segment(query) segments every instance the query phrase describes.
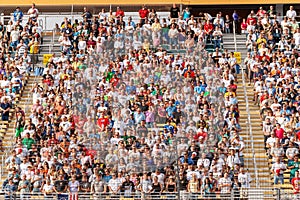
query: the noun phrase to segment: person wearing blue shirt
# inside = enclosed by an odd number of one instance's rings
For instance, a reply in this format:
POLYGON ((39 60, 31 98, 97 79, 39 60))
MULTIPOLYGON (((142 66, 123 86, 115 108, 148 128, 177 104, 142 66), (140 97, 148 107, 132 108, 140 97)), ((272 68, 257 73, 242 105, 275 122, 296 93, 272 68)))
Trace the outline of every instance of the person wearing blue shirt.
POLYGON ((170 101, 168 107, 167 106, 166 111, 169 117, 173 117, 173 113, 176 112, 176 108, 173 104, 172 101, 170 101))
POLYGON ((128 84, 126 87, 126 90, 127 94, 131 94, 131 93, 136 91, 136 85, 135 87, 132 81, 129 86, 128 84))
POLYGON ((194 92, 198 92, 196 93, 201 94, 203 91, 204 93, 207 85, 204 83, 205 84, 200 84, 194 88, 194 92))
POLYGON ((7 184, 5 185, 4 189, 5 195, 5 199, 15 199, 15 192, 17 191, 17 187, 15 183, 14 185, 13 178, 14 177, 10 177, 7 184))
POLYGON ((142 120, 145 120, 145 115, 142 111, 141 113, 141 109, 139 107, 135 113, 134 111, 134 116, 135 124, 140 124, 142 120))
POLYGON ((20 7, 17 7, 13 14, 14 22, 15 22, 19 21, 22 22, 23 14, 23 13, 20 9, 20 7))
POLYGON ((233 21, 234 19, 235 31, 237 33, 239 33, 239 17, 236 11, 235 9, 232 15, 233 21))
POLYGON ((191 14, 188 7, 183 11, 183 20, 187 21, 190 17, 191 15, 191 14))
POLYGON ((185 151, 184 156, 180 157, 179 161, 180 161, 181 164, 186 163, 188 163, 188 165, 194 165, 194 162, 192 158, 190 156, 189 158, 187 151, 186 153, 185 151))
POLYGON ((172 134, 174 134, 174 126, 170 124, 172 123, 170 122, 169 120, 165 126, 164 124, 164 129, 166 129, 172 134))

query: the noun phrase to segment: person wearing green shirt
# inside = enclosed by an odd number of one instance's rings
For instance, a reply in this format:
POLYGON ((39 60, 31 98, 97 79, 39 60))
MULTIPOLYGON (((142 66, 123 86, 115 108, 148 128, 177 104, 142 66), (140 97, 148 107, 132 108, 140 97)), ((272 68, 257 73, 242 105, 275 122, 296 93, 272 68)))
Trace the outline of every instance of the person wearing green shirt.
POLYGON ((31 138, 30 139, 30 134, 28 133, 27 132, 26 136, 22 141, 23 147, 24 145, 27 149, 31 149, 32 144, 35 144, 35 140, 31 138))
POLYGON ((288 169, 290 169, 290 182, 295 176, 296 171, 300 170, 299 169, 300 163, 298 160, 298 156, 294 156, 293 160, 288 163, 288 169))
POLYGON ((114 74, 114 72, 111 72, 113 71, 109 68, 107 73, 106 74, 106 81, 109 82, 110 82, 110 81, 112 78, 114 74))

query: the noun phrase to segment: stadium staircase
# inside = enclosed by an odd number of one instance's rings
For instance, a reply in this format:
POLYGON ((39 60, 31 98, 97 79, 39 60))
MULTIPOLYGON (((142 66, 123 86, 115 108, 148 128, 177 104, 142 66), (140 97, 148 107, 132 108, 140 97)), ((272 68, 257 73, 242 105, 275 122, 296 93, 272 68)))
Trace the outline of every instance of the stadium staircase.
MULTIPOLYGON (((245 157, 245 163, 247 163, 249 171, 251 174, 252 178, 255 178, 254 174, 253 157, 253 152, 255 155, 256 165, 258 172, 258 178, 257 176, 259 182, 258 186, 262 188, 273 188, 271 187, 287 190, 291 189, 292 187, 289 183, 290 170, 286 170, 284 176, 284 184, 282 185, 273 186, 273 174, 271 174, 272 159, 269 159, 264 148, 264 138, 262 128, 262 122, 260 118, 259 107, 260 106, 254 105, 253 97, 254 93, 253 88, 253 84, 249 85, 245 82, 246 93, 244 94, 243 88, 243 84, 241 75, 239 75, 237 96, 239 100, 240 118, 240 123, 243 129, 242 136, 245 136, 245 143, 247 147, 245 157), (248 100, 248 109, 250 117, 250 123, 247 127, 248 121, 248 114, 246 108, 246 97, 248 100), (253 138, 251 138, 248 132, 251 125, 253 138), (251 142, 253 142, 254 151, 251 150, 251 142)), ((241 53, 241 61, 242 63, 247 53, 247 49, 245 45, 246 41, 245 35, 236 35, 236 43, 237 51, 241 53)), ((233 52, 235 48, 234 38, 233 34, 229 34, 224 36, 223 41, 224 48, 229 50, 229 52, 233 52)), ((241 67, 246 67, 242 64, 241 64, 241 67)), ((254 184, 255 180, 251 183, 254 184)), ((287 163, 287 160, 284 161, 287 163)))
POLYGON ((61 48, 60 49, 60 44, 58 43, 59 33, 53 33, 52 31, 48 31, 43 33, 43 43, 41 45, 39 56, 39 61, 43 61, 43 56, 46 54, 50 54, 54 53, 58 56, 60 56, 61 48))
MULTIPOLYGON (((260 117, 259 116, 259 111, 258 107, 254 104, 252 100, 253 94, 253 86, 243 85, 246 83, 246 79, 243 83, 243 81, 241 72, 238 76, 238 84, 237 96, 239 103, 240 118, 239 120, 242 130, 241 135, 245 143, 244 157, 245 161, 245 167, 251 175, 252 180, 251 187, 271 188, 270 170, 267 164, 269 162, 264 149, 263 135, 260 117), (247 111, 246 104, 246 97, 248 101, 248 109, 247 111), (257 175, 256 177, 255 170, 255 166, 257 169, 257 175), (251 137, 250 129, 252 129, 252 135, 251 137), (254 157, 256 162, 256 167, 254 161, 254 157), (253 142, 253 148, 251 147, 253 142)), ((241 52, 241 62, 243 62, 243 58, 245 58, 247 51, 245 45, 246 39, 245 35, 236 35, 236 42, 237 52, 241 52)), ((226 49, 230 52, 235 52, 235 43, 233 34, 225 34, 223 37, 223 41, 224 49, 226 49)), ((241 68, 244 67, 241 63, 241 68)))
MULTIPOLYGON (((14 102, 14 107, 10 112, 10 122, 0 121, 0 137, 2 137, 4 151, 0 151, 0 155, 1 157, 0 162, 1 166, 0 171, 1 176, 0 179, 0 187, 2 187, 2 183, 7 177, 8 173, 5 166, 5 160, 9 155, 15 144, 15 137, 14 139, 15 131, 14 125, 15 123, 15 107, 17 106, 21 107, 24 112, 25 110, 25 118, 26 122, 29 118, 31 113, 31 108, 33 104, 32 99, 31 89, 32 89, 35 83, 42 83, 42 77, 34 75, 34 72, 29 73, 24 80, 24 85, 20 93, 16 95, 15 104, 14 102)), ((53 37, 52 33, 48 33, 43 35, 43 44, 41 45, 40 52, 38 56, 38 62, 33 64, 33 67, 38 67, 42 65, 43 57, 44 54, 54 53, 52 52, 59 53, 61 49, 53 44, 53 38, 57 42, 58 36, 56 35, 53 37)))
POLYGON ((15 107, 17 106, 21 107, 24 112, 25 110, 27 120, 30 114, 30 109, 32 104, 32 100, 31 89, 34 84, 36 80, 35 76, 34 76, 30 74, 28 75, 27 75, 24 81, 24 85, 21 90, 20 94, 16 95, 15 103, 13 109, 11 109, 10 114, 10 120, 9 122, 5 122, 1 121, 0 124, 1 129, 0 133, 3 139, 3 143, 4 151, 0 151, 1 158, 0 163, 2 167, 1 168, 1 174, 2 176, 0 181, 0 185, 1 187, 3 182, 7 177, 7 171, 5 165, 5 160, 9 155, 15 144, 15 130, 14 126, 15 122, 15 107))

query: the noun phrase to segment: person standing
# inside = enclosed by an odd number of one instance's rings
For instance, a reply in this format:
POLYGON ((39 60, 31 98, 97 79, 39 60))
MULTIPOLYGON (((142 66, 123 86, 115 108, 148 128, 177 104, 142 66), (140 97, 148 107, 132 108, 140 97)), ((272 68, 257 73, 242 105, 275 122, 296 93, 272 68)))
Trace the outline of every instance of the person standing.
POLYGON ((239 27, 239 16, 236 11, 235 9, 232 15, 233 21, 234 21, 235 33, 240 34, 239 29, 240 25, 239 27))
POLYGON ((292 180, 295 176, 296 178, 296 172, 298 172, 300 164, 300 162, 298 160, 298 156, 294 156, 293 160, 288 162, 288 164, 287 168, 290 169, 290 180, 292 180))
POLYGON ((80 185, 78 181, 77 182, 76 177, 74 174, 71 179, 71 181, 69 181, 68 185, 69 199, 72 200, 78 200, 78 193, 80 185))
POLYGON ((83 13, 82 16, 85 22, 88 22, 90 25, 91 21, 92 17, 93 17, 92 13, 86 8, 88 7, 84 7, 83 9, 83 13))
POLYGON ((284 184, 284 175, 283 177, 284 172, 286 169, 286 165, 282 162, 281 161, 279 157, 277 157, 276 160, 276 162, 272 164, 271 170, 274 176, 274 185, 277 185, 280 180, 281 185, 282 184, 284 184))
POLYGON ((225 172, 223 177, 219 179, 220 194, 222 199, 230 199, 231 190, 232 182, 227 172, 225 172))
POLYGON ((141 25, 144 25, 145 23, 146 18, 148 18, 149 12, 149 11, 144 4, 141 9, 139 11, 140 21, 141 25))
POLYGON ((17 7, 13 14, 14 19, 14 23, 18 22, 16 21, 22 22, 23 16, 24 15, 22 11, 21 12, 20 7, 17 7))
POLYGON ((299 199, 300 195, 300 183, 299 170, 295 172, 295 176, 291 181, 291 183, 293 187, 293 191, 295 199, 299 199))
POLYGON ((54 188, 53 188, 54 190, 57 194, 57 199, 59 200, 64 199, 62 198, 66 195, 62 193, 65 193, 67 190, 67 185, 68 185, 67 181, 64 180, 64 176, 65 175, 61 174, 58 177, 58 181, 57 179, 54 183, 54 188))
POLYGON ((11 108, 11 104, 9 103, 7 98, 4 98, 3 102, 0 104, 0 112, 2 113, 1 117, 2 121, 8 121, 9 119, 9 112, 11 108))
POLYGON ((297 15, 296 11, 295 11, 293 6, 290 6, 290 8, 286 13, 286 15, 287 17, 292 19, 296 17, 297 15))
POLYGON ((17 188, 13 181, 13 177, 10 177, 8 182, 5 186, 4 189, 5 195, 5 199, 11 200, 9 199, 15 199, 15 193, 17 189, 17 188))
POLYGON ((122 194, 123 194, 125 198, 131 198, 134 192, 134 183, 130 180, 130 176, 128 173, 125 178, 125 180, 122 184, 121 188, 122 194))
POLYGON ((27 14, 29 15, 29 19, 30 19, 35 22, 36 22, 38 17, 39 13, 38 9, 35 7, 35 3, 33 3, 31 8, 28 10, 27 14))
POLYGON ((247 198, 248 194, 248 189, 250 188, 250 184, 252 180, 249 173, 245 171, 245 170, 242 166, 240 169, 240 173, 238 175, 238 181, 241 185, 240 184, 241 192, 241 197, 246 198, 247 198))
POLYGON ((180 15, 180 10, 176 5, 175 3, 174 3, 170 10, 170 20, 173 19, 178 19, 180 15))
POLYGON ((93 195, 94 199, 98 199, 102 197, 100 196, 105 193, 106 193, 106 187, 105 182, 102 178, 102 175, 100 174, 96 174, 96 178, 93 182, 92 180, 91 187, 91 192, 93 195))
POLYGON ((29 196, 30 190, 30 182, 26 179, 26 175, 24 174, 23 173, 22 178, 19 182, 18 186, 18 190, 20 193, 20 198, 21 200, 28 199, 31 197, 29 196))
POLYGON ((50 179, 47 179, 45 184, 43 186, 42 191, 44 194, 44 199, 53 199, 53 196, 52 195, 55 190, 54 191, 54 186, 51 184, 50 179))

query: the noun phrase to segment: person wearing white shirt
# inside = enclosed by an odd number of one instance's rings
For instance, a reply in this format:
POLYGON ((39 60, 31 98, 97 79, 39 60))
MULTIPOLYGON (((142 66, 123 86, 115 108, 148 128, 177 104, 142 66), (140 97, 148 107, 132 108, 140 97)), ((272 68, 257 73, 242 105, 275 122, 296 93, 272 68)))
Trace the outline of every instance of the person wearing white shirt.
POLYGON ((231 190, 231 186, 232 182, 230 178, 229 177, 227 172, 225 172, 223 177, 219 179, 219 183, 218 183, 221 190, 220 193, 222 199, 226 199, 230 197, 231 190))
POLYGON ((284 184, 284 175, 283 177, 284 172, 286 169, 286 165, 282 162, 281 161, 279 157, 277 157, 276 160, 276 162, 272 164, 271 170, 274 176, 274 184, 277 185, 280 180, 281 185, 282 184, 284 184))
POLYGON ((117 54, 121 52, 122 49, 124 49, 124 43, 121 39, 121 37, 118 37, 116 41, 114 43, 115 53, 117 53, 117 54))
POLYGON ((202 153, 202 157, 198 159, 197 164, 198 169, 200 167, 198 166, 203 166, 204 168, 209 169, 210 164, 210 160, 207 158, 206 157, 206 153, 202 153))
POLYGON ((108 185, 109 191, 113 194, 117 194, 119 193, 121 188, 121 184, 122 184, 119 179, 116 178, 116 174, 114 172, 112 175, 112 179, 109 180, 108 185))
POLYGON ((290 9, 286 12, 286 16, 289 18, 295 18, 297 15, 296 11, 294 10, 293 6, 290 6, 290 9))
POLYGON ((295 41, 296 48, 300 49, 300 29, 299 27, 296 31, 296 33, 294 33, 293 37, 295 41))
POLYGON ((244 168, 240 168, 240 173, 238 175, 238 180, 241 184, 241 188, 250 188, 250 184, 252 180, 250 175, 247 171, 246 173, 244 168))
POLYGON ((79 37, 78 48, 80 50, 84 50, 85 52, 86 49, 87 44, 86 46, 86 41, 84 41, 82 37, 79 37))

